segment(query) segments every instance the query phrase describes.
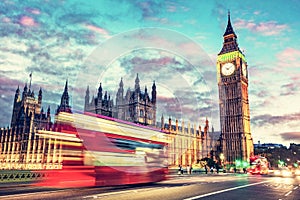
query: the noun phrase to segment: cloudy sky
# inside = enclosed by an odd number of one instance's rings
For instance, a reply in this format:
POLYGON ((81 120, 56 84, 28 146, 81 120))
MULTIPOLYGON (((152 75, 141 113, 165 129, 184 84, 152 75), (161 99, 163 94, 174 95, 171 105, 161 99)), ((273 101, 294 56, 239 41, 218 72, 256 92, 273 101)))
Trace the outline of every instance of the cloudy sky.
POLYGON ((96 1, 78 0, 43 0, 31 1, 3 0, 0 4, 0 103, 1 107, 0 126, 6 126, 10 124, 14 94, 19 84, 22 92, 25 82, 29 83, 29 75, 32 71, 32 89, 36 94, 41 86, 43 93, 43 105, 46 109, 50 104, 52 115, 60 101, 66 79, 68 79, 72 106, 77 109, 82 109, 86 88, 88 84, 92 94, 96 94, 100 81, 113 99, 121 77, 123 78, 125 90, 134 87, 134 80, 138 72, 142 88, 147 87, 149 93, 154 80, 156 84, 158 93, 158 119, 162 115, 203 126, 206 116, 213 126, 219 131, 218 100, 216 70, 216 57, 221 49, 223 41, 222 37, 227 23, 227 11, 230 10, 233 27, 238 37, 239 48, 244 51, 249 67, 249 95, 251 119, 251 130, 255 144, 259 140, 263 143, 273 142, 287 145, 292 142, 300 143, 300 39, 299 3, 295 0, 270 2, 260 1, 192 1, 165 1, 161 0, 147 1, 103 0, 96 1))

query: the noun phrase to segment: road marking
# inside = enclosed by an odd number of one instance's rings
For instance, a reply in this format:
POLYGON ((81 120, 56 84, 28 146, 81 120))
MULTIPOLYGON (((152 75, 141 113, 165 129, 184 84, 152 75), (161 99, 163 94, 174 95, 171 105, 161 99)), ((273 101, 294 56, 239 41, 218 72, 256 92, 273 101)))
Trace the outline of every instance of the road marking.
MULTIPOLYGON (((94 198, 94 199, 103 197, 111 195, 116 195, 121 194, 132 193, 130 192, 136 193, 148 191, 154 190, 157 188, 141 188, 139 189, 125 190, 113 192, 104 193, 91 195, 89 196, 84 196, 83 199, 85 199, 94 198)), ((163 188, 159 188, 162 189, 166 189, 170 187, 161 187, 163 188)))
POLYGON ((270 182, 270 179, 269 181, 265 181, 257 183, 250 184, 236 187, 226 189, 218 191, 205 194, 201 195, 188 198, 184 199, 185 200, 192 200, 201 198, 217 194, 222 193, 229 191, 230 191, 238 189, 247 187, 255 185, 264 184, 262 183, 270 182))
POLYGON ((297 185, 294 189, 293 187, 294 190, 298 189, 298 187, 297 185))
POLYGON ((287 196, 293 192, 291 191, 290 191, 286 194, 284 195, 287 196))
POLYGON ((120 191, 114 192, 104 193, 96 195, 87 196, 83 197, 84 199, 87 198, 94 198, 94 199, 102 196, 106 196, 111 195, 120 194, 132 192, 135 190, 128 191, 124 190, 125 191, 120 191))

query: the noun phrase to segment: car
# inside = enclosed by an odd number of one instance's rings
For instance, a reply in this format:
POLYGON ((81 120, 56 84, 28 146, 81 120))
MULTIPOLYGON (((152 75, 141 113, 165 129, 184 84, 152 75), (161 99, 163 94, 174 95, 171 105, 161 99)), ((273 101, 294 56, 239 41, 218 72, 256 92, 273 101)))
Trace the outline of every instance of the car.
POLYGON ((281 167, 283 168, 280 168, 276 170, 274 170, 274 174, 275 176, 288 177, 293 177, 294 175, 294 174, 290 169, 286 167, 281 167))
POLYGON ((300 176, 300 169, 295 169, 294 172, 295 177, 296 176, 300 176))

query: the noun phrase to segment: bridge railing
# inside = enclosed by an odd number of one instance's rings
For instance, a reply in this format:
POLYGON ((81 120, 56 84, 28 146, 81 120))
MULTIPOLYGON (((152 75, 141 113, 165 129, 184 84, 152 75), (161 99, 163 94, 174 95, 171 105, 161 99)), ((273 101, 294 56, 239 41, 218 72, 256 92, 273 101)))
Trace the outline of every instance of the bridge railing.
POLYGON ((38 171, 20 170, 1 170, 0 173, 0 184, 11 183, 31 182, 38 181, 42 179, 47 177, 48 175, 47 171, 38 171))

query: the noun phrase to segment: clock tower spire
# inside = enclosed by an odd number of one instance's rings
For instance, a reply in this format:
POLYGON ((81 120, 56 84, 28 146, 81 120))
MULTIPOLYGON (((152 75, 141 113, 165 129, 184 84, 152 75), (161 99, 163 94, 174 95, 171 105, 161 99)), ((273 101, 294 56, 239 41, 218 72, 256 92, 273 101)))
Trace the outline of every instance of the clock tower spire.
POLYGON ((237 36, 234 31, 231 23, 230 12, 228 12, 228 20, 226 29, 223 35, 223 46, 217 58, 217 72, 219 95, 220 121, 221 135, 221 148, 225 158, 225 163, 234 164, 238 160, 249 161, 250 155, 253 155, 253 143, 250 131, 250 118, 248 94, 248 84, 247 63, 244 55, 239 49, 237 41, 237 36))
POLYGON ((223 46, 219 54, 218 55, 234 51, 240 51, 239 47, 238 46, 237 39, 237 35, 235 33, 231 24, 230 16, 230 12, 228 10, 228 20, 226 29, 224 34, 223 35, 224 41, 223 46))
POLYGON ((228 11, 228 21, 227 26, 225 32, 223 36, 229 35, 232 34, 236 35, 235 34, 232 27, 230 17, 230 11, 228 11))

